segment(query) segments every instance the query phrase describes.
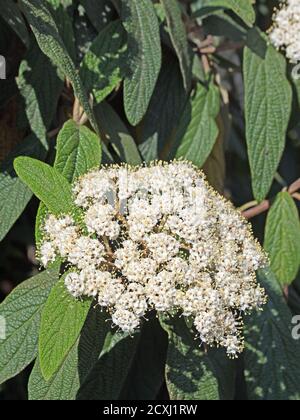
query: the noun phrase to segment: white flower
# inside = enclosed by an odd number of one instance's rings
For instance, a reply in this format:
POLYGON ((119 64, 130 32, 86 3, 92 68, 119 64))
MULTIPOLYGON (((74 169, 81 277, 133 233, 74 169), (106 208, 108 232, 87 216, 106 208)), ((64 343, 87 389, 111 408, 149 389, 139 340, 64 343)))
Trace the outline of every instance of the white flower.
POLYGON ((293 63, 297 63, 300 59, 300 2, 297 0, 289 0, 286 2, 282 3, 281 8, 274 13, 273 20, 273 26, 270 30, 270 39, 273 44, 276 48, 284 48, 286 53, 287 58, 293 63))
POLYGON ((165 270, 159 273, 156 277, 150 279, 146 287, 147 293, 148 298, 151 305, 159 312, 171 310, 174 307, 176 294, 175 282, 172 273, 165 270))
POLYGON ((243 349, 242 320, 235 314, 260 308, 265 302, 265 292, 257 285, 255 271, 266 265, 266 258, 260 246, 255 240, 247 222, 234 207, 209 187, 202 172, 188 162, 174 162, 169 164, 158 163, 148 167, 113 166, 94 171, 77 180, 73 188, 75 204, 81 208, 86 229, 78 227, 72 217, 66 216, 59 218, 49 214, 44 227, 44 239, 40 250, 41 260, 44 265, 51 263, 59 255, 72 269, 65 279, 66 289, 76 298, 88 297, 93 298, 110 312, 113 323, 125 332, 132 333, 140 326, 141 320, 152 310, 172 314, 176 312, 193 317, 194 327, 202 341, 209 345, 219 345, 226 348, 229 355, 233 356, 243 349))
POLYGON ((54 262, 56 257, 56 249, 52 241, 47 241, 43 243, 40 249, 40 259, 43 265, 46 266, 50 263, 54 262))
POLYGON ((65 278, 65 285, 67 289, 71 295, 77 298, 83 296, 85 293, 85 285, 82 277, 79 273, 75 272, 70 272, 65 278))
POLYGON ((132 312, 126 309, 121 308, 123 309, 118 309, 114 312, 112 314, 112 320, 115 325, 121 328, 121 330, 125 332, 132 333, 137 329, 140 324, 140 318, 132 312))
POLYGON ((144 287, 142 285, 135 283, 130 283, 125 291, 115 305, 116 309, 122 309, 120 308, 131 310, 136 316, 140 317, 144 316, 148 308, 144 287))
POLYGON ((51 242, 52 242, 53 246, 59 253, 62 257, 66 257, 68 254, 78 236, 78 230, 74 223, 74 220, 70 216, 66 216, 62 218, 57 218, 50 214, 45 223, 44 229, 46 234, 51 242))
POLYGON ((105 249, 103 245, 96 239, 94 239, 85 236, 81 236, 75 240, 74 244, 68 255, 68 260, 72 265, 76 266, 80 269, 87 268, 93 266, 98 266, 104 261, 105 249))
POLYGON ((112 277, 111 273, 107 272, 102 274, 103 278, 102 279, 102 283, 98 290, 99 294, 98 295, 98 302, 100 306, 107 307, 115 305, 119 300, 126 289, 124 284, 123 284, 121 279, 112 277))
POLYGON ((91 206, 87 211, 85 217, 85 222, 89 232, 91 233, 95 233, 100 236, 106 236, 110 239, 114 240, 118 237, 120 232, 120 228, 119 224, 115 219, 116 212, 114 208, 109 204, 104 205, 100 203, 96 203, 91 206))

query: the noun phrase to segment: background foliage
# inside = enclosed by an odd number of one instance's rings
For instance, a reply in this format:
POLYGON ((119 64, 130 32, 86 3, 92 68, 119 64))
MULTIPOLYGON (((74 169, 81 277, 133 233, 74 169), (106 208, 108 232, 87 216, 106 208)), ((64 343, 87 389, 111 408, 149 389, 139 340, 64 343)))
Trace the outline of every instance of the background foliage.
POLYGON ((300 81, 291 78, 292 66, 268 42, 265 32, 270 25, 273 7, 279 2, 264 0, 110 0, 0 0, 0 53, 7 59, 7 80, 0 80, 0 300, 0 314, 9 320, 6 339, 0 342, 0 399, 180 399, 211 400, 226 399, 275 400, 300 399, 300 342, 292 339, 292 315, 300 313, 300 229, 298 207, 299 198, 300 128, 299 120, 300 81), (268 291, 269 298, 266 310, 246 319, 246 351, 239 360, 228 360, 221 350, 206 350, 198 346, 184 320, 152 317, 133 338, 109 329, 103 313, 90 307, 90 303, 71 300, 64 290, 63 279, 59 280, 59 265, 54 265, 50 271, 38 273, 39 266, 35 256, 35 242, 40 240, 39 226, 48 208, 54 213, 68 211, 71 206, 70 182, 100 163, 127 162, 133 165, 158 159, 168 159, 185 157, 204 170, 214 187, 235 203, 253 223, 254 232, 270 255, 270 269, 258 274, 259 280, 268 291), (32 197, 28 184, 43 203, 32 197), (18 179, 15 169, 27 184, 18 179))

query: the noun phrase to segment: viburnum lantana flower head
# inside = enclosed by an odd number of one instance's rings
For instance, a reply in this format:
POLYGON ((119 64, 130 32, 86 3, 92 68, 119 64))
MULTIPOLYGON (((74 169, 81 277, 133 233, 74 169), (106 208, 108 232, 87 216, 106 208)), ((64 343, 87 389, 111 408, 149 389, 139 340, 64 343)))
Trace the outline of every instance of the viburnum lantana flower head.
POLYGON ((91 297, 110 312, 113 324, 128 333, 134 332, 150 311, 173 314, 177 313, 193 318, 195 332, 201 341, 210 346, 217 345, 225 347, 229 355, 234 356, 243 349, 242 324, 241 314, 256 309, 260 309, 265 302, 265 291, 256 283, 256 271, 266 265, 266 256, 252 234, 250 226, 238 211, 208 185, 202 172, 188 162, 179 161, 168 164, 158 162, 148 167, 112 166, 93 171, 78 179, 73 188, 75 205, 82 209, 85 229, 79 228, 71 216, 57 217, 49 214, 44 225, 44 238, 40 248, 40 261, 46 266, 59 256, 69 264, 70 270, 65 279, 66 288, 76 298, 91 297))
POLYGON ((287 58, 293 63, 300 62, 300 0, 288 0, 282 3, 280 9, 275 11, 273 18, 273 25, 270 31, 270 39, 276 48, 282 48, 285 50, 287 58))

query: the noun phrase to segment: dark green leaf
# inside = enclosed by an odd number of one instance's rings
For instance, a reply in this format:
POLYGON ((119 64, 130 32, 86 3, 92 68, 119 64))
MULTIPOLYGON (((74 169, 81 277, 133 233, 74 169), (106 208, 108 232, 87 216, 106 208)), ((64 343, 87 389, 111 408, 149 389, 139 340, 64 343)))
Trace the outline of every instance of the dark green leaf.
MULTIPOLYGON (((13 165, 14 160, 17 156, 26 155, 42 159, 45 158, 47 151, 39 139, 34 135, 30 135, 8 156, 1 166, 0 177, 0 241, 4 238, 16 221, 20 216, 29 202, 32 196, 32 192, 17 176, 14 170, 13 165)), ((46 143, 45 138, 42 143, 46 143)))
POLYGON ((96 308, 91 308, 80 336, 75 343, 70 349, 62 364, 57 371, 49 381, 44 380, 41 370, 39 360, 37 360, 30 377, 29 384, 29 400, 75 400, 81 385, 84 381, 88 374, 97 362, 102 350, 109 328, 105 314, 96 308))
POLYGON ((104 102, 96 106, 95 113, 100 129, 102 137, 105 138, 106 142, 110 144, 120 160, 121 161, 133 165, 139 165, 142 161, 137 147, 134 140, 128 131, 126 127, 118 115, 108 103, 104 102))
POLYGON ((21 179, 32 191, 47 207, 54 215, 66 214, 71 213, 73 208, 72 191, 71 184, 69 184, 65 177, 59 173, 56 169, 38 160, 26 157, 18 157, 14 162, 14 167, 18 175, 21 179))
POLYGON ((54 116, 56 112, 58 100, 63 87, 63 82, 60 78, 55 67, 51 63, 47 56, 42 53, 33 38, 29 51, 22 62, 21 61, 17 82, 24 104, 27 121, 22 124, 22 128, 26 129, 28 124, 35 135, 40 139, 45 139, 47 130, 49 129, 54 116))
POLYGON ((186 107, 178 129, 176 144, 179 144, 176 154, 176 158, 184 157, 192 162, 199 167, 202 167, 212 150, 216 141, 219 132, 216 119, 220 111, 220 97, 218 88, 211 82, 208 88, 198 83, 196 92, 186 107))
POLYGON ((96 103, 100 103, 120 84, 125 74, 126 60, 127 56, 126 33, 120 21, 115 21, 105 27, 94 40, 89 50, 86 54, 81 65, 80 75, 88 91, 93 93, 96 103))
POLYGON ((246 129, 246 134, 252 179, 252 187, 255 198, 259 201, 263 200, 269 191, 282 156, 285 145, 285 138, 291 112, 291 108, 292 92, 291 87, 286 77, 286 63, 282 55, 271 46, 268 46, 264 58, 254 52, 248 47, 245 48, 244 59, 245 99, 246 129))
POLYGON ((126 380, 135 355, 139 338, 139 336, 127 337, 116 343, 112 349, 111 346, 111 339, 105 347, 100 359, 86 379, 80 390, 78 397, 79 400, 117 400, 120 398, 121 392, 126 380))
POLYGON ((87 316, 91 304, 91 300, 79 301, 73 298, 66 289, 64 283, 64 275, 52 290, 43 310, 41 324, 39 340, 39 358, 41 370, 44 378, 48 381, 55 374, 61 365, 78 338, 87 316))
POLYGON ((268 296, 268 302, 267 306, 263 311, 253 315, 246 321, 246 329, 245 334, 246 340, 245 363, 245 371, 249 400, 287 400, 300 399, 300 358, 298 357, 300 353, 300 342, 293 339, 292 334, 292 315, 283 297, 278 281, 270 270, 260 272, 259 277, 261 284, 266 288, 268 296))
POLYGON ((0 0, 0 14, 6 23, 8 23, 14 31, 24 43, 28 48, 29 44, 29 38, 28 33, 25 22, 17 4, 12 0, 0 0))
POLYGON ((33 31, 41 50, 52 60, 69 80, 72 83, 75 95, 79 100, 86 114, 95 130, 97 130, 97 126, 95 122, 93 111, 89 103, 88 97, 74 64, 64 44, 55 22, 44 0, 22 0, 23 8, 24 13, 33 31))
POLYGON ((171 400, 232 400, 234 397, 235 373, 235 365, 233 361, 229 359, 223 351, 212 350, 206 354, 200 347, 200 343, 196 341, 192 334, 187 327, 183 318, 161 318, 161 323, 163 327, 169 335, 169 344, 166 368, 166 375, 167 385, 171 400))
POLYGON ((173 55, 166 55, 159 77, 158 81, 142 126, 140 143, 139 148, 144 160, 149 162, 159 158, 163 159, 168 156, 177 125, 187 101, 187 93, 185 92, 179 67, 173 55))
POLYGON ((124 97, 125 109, 128 120, 133 125, 137 125, 146 113, 149 103, 155 87, 161 66, 161 51, 159 26, 153 5, 151 0, 122 0, 122 18, 125 28, 128 33, 128 51, 130 63, 129 75, 125 78, 124 89, 124 97))
POLYGON ((38 344, 38 334, 40 323, 42 309, 51 289, 58 277, 58 268, 44 272, 22 283, 12 292, 0 306, 0 317, 4 317, 6 325, 6 337, 3 341, 0 337, 0 383, 1 383, 21 372, 36 357, 38 344))
POLYGON ((134 360, 126 382, 123 389, 120 399, 131 400, 154 400, 156 399, 164 381, 165 366, 168 343, 168 339, 167 335, 161 327, 157 319, 154 318, 143 325, 139 342, 134 360))
POLYGON ((100 140, 98 136, 88 128, 84 126, 78 126, 72 119, 71 121, 66 122, 59 134, 57 140, 57 149, 54 167, 60 173, 71 183, 77 178, 92 169, 100 166, 101 160, 101 149, 100 140))
POLYGON ((188 92, 191 84, 191 60, 187 37, 185 26, 181 14, 181 9, 179 4, 177 0, 161 0, 166 17, 167 22, 170 35, 174 48, 178 57, 183 78, 185 88, 188 92))
POLYGON ((241 18, 248 26, 253 26, 256 17, 254 9, 252 4, 252 0, 198 0, 199 6, 195 10, 195 16, 200 16, 204 13, 209 13, 210 10, 219 9, 219 8, 232 10, 235 14, 241 18))
POLYGON ((271 264, 271 268, 274 273, 282 285, 287 285, 293 282, 298 272, 300 263, 300 227, 299 216, 296 204, 288 192, 280 192, 277 197, 268 214, 265 232, 265 239, 264 246, 269 255, 271 264))
POLYGON ((99 32, 103 29, 112 18, 114 13, 114 9, 111 1, 107 0, 81 0, 80 2, 83 6, 89 18, 95 29, 99 32))

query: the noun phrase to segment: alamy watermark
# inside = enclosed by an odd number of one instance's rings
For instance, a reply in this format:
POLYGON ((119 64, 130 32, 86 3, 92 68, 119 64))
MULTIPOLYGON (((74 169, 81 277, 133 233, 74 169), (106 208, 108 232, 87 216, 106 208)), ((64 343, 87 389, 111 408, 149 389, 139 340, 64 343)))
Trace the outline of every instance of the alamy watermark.
POLYGON ((292 338, 295 340, 300 340, 300 315, 299 315, 292 317, 292 323, 294 326, 292 330, 292 338))
POLYGON ((0 55, 0 79, 4 80, 5 78, 6 80, 6 60, 4 56, 0 55))
POLYGON ((4 316, 0 316, 0 341, 6 339, 6 320, 4 316))

